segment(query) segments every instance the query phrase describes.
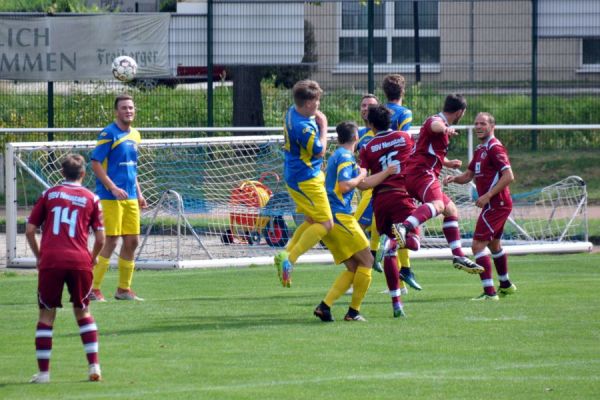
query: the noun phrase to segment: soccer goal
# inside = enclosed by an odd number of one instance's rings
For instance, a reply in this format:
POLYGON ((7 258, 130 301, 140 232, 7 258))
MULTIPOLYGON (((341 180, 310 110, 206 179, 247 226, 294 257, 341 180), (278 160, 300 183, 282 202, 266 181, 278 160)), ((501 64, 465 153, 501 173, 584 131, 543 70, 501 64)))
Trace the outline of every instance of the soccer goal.
MULTIPOLYGON (((141 268, 168 268, 238 266, 271 263, 273 255, 284 247, 302 218, 296 211, 282 181, 283 135, 143 140, 139 148, 139 180, 149 207, 142 212, 142 234, 135 264, 141 268)), ((585 184, 580 178, 570 177, 551 186, 515 196, 514 212, 506 229, 505 248, 512 254, 538 252, 572 252, 589 251, 592 246, 587 237, 587 196, 585 184)), ((27 216, 34 201, 43 190, 61 181, 60 158, 71 151, 89 156, 96 142, 89 141, 9 143, 6 150, 7 266, 34 266, 34 261, 22 234, 27 216)), ((479 210, 474 206, 472 186, 451 184, 447 189, 459 207, 465 248, 468 246, 479 210)), ((412 253, 412 257, 451 257, 443 236, 439 217, 424 225, 421 251, 412 253)), ((328 249, 319 246, 300 258, 299 262, 332 262, 328 249)), ((93 191, 96 182, 89 168, 84 184, 93 191)), ((335 149, 335 137, 331 134, 328 155, 335 149)))

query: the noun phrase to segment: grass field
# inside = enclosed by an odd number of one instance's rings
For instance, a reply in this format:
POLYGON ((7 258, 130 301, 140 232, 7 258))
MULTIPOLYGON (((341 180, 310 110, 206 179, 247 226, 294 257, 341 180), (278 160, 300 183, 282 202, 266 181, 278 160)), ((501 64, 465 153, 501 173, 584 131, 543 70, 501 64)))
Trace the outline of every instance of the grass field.
MULTIPOLYGON (((519 292, 498 302, 475 302, 468 300, 481 292, 478 278, 453 269, 448 261, 414 260, 414 268, 425 290, 405 296, 406 319, 393 319, 388 296, 380 293, 385 285, 383 276, 376 273, 362 310, 368 323, 342 322, 350 297, 343 296, 333 309, 337 321, 326 325, 312 316, 312 309, 322 298, 341 267, 299 265, 294 274, 294 286, 290 289, 279 288, 272 266, 239 269, 156 271, 137 271, 134 288, 148 300, 142 303, 123 303, 112 300, 92 306, 100 331, 100 353, 104 382, 86 383, 85 359, 75 323, 68 308, 60 312, 55 323, 51 385, 31 385, 26 383, 36 368, 33 337, 37 314, 35 299, 36 274, 5 272, 0 277, 0 399, 13 399, 362 399, 592 399, 600 393, 600 254, 512 257, 510 274, 519 292)), ((116 285, 116 272, 108 273, 105 292, 116 285)))

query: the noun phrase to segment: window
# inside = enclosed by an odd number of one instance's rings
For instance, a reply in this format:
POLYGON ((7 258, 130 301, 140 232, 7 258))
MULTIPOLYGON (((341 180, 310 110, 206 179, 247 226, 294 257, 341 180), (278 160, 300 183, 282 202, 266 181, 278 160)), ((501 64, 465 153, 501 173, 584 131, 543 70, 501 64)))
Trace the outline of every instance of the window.
POLYGON ((583 38, 582 41, 582 62, 583 66, 591 65, 595 65, 600 66, 600 38, 583 38))
MULTIPOLYGON (((415 2, 411 0, 382 1, 374 6, 374 44, 373 51, 375 64, 393 66, 396 72, 404 66, 407 72, 414 70, 415 60, 414 15, 413 8, 415 2)), ((367 44, 368 30, 367 8, 358 1, 342 1, 341 28, 339 40, 339 66, 347 65, 366 64, 367 60, 367 44)), ((419 47, 420 60, 422 67, 435 66, 439 71, 440 51, 438 0, 419 0, 418 5, 419 47)))

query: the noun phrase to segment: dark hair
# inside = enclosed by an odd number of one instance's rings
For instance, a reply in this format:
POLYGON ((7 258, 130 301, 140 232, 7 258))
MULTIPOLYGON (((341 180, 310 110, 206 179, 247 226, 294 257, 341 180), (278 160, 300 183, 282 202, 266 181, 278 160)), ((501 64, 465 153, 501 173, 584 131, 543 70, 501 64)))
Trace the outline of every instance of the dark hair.
POLYGON ((69 181, 73 181, 78 179, 84 174, 86 166, 86 162, 83 156, 79 154, 70 153, 65 156, 62 161, 61 164, 63 176, 69 181))
POLYGON ((444 102, 443 111, 444 112, 452 113, 458 111, 463 110, 467 108, 467 103, 465 98, 460 94, 451 94, 446 97, 444 102))
POLYGON ((294 103, 301 107, 309 100, 319 99, 323 92, 323 91, 317 82, 312 80, 301 80, 294 85, 292 90, 293 92, 294 103))
POLYGON ((114 107, 115 111, 118 107, 118 104, 120 101, 131 100, 133 101, 133 97, 127 94, 122 94, 117 96, 114 102, 114 107))
POLYGON ((385 105, 381 104, 371 105, 368 109, 367 120, 377 131, 382 131, 386 130, 390 128, 391 122, 392 111, 388 109, 385 105))
POLYGON ((362 103, 363 100, 368 99, 375 99, 377 102, 378 103, 380 102, 377 96, 371 93, 367 93, 362 96, 361 99, 360 103, 362 103))
POLYGON ((353 141, 358 131, 358 127, 356 123, 352 121, 343 121, 336 126, 337 138, 339 144, 345 144, 353 141))
POLYGON ((382 88, 385 94, 388 101, 393 101, 401 99, 403 97, 405 90, 405 79, 402 75, 396 74, 391 74, 384 77, 382 84, 382 88))

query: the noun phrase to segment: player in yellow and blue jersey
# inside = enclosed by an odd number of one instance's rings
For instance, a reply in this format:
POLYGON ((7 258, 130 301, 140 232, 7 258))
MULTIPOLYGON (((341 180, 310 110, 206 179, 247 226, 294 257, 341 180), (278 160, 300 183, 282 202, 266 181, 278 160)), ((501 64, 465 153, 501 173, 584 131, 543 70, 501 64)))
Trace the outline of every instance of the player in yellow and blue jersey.
POLYGON ((97 178, 96 193, 99 197, 104 211, 106 240, 94 269, 94 276, 92 292, 90 298, 97 301, 106 301, 100 289, 104 276, 108 269, 111 255, 116 247, 119 238, 123 239, 118 260, 119 282, 115 296, 116 300, 142 300, 131 289, 131 285, 134 268, 134 253, 139 243, 140 223, 140 209, 147 206, 137 178, 138 146, 141 141, 140 132, 131 126, 135 116, 135 105, 132 97, 128 95, 118 95, 114 103, 115 121, 103 129, 99 136, 91 157, 92 168, 97 178))
POLYGON ((316 81, 309 80, 303 80, 296 83, 293 88, 294 105, 289 108, 285 117, 284 134, 285 138, 284 149, 284 177, 288 191, 296 206, 297 212, 303 214, 305 218, 304 222, 297 227, 285 250, 277 254, 274 259, 280 281, 284 287, 290 287, 292 269, 298 258, 321 240, 333 228, 333 219, 324 185, 325 178, 321 168, 327 145, 327 118, 319 109, 322 90, 316 81))
POLYGON ((358 126, 353 122, 343 122, 336 126, 339 146, 328 160, 325 185, 334 221, 334 227, 322 240, 332 254, 336 264, 345 263, 346 269, 336 279, 324 299, 314 310, 314 315, 326 322, 334 321, 331 311, 331 307, 336 300, 352 286, 354 288, 350 305, 344 320, 349 321, 367 321, 360 313, 360 307, 372 280, 371 271, 373 259, 366 236, 352 212, 352 200, 356 187, 363 189, 371 188, 382 182, 388 176, 397 172, 395 166, 368 177, 365 169, 359 168, 354 157, 354 153, 358 139, 358 126))

